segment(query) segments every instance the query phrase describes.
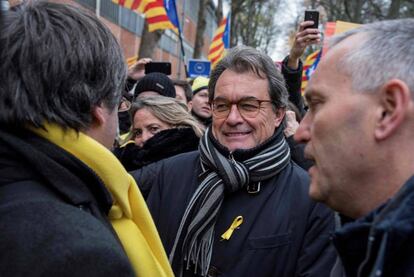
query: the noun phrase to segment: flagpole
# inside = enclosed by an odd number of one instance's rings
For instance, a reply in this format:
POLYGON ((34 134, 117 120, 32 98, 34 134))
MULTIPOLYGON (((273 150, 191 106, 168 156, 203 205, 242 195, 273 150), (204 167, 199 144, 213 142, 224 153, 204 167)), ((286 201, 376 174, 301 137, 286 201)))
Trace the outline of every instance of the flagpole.
POLYGON ((96 11, 96 15, 99 19, 100 15, 100 10, 101 4, 101 0, 97 0, 96 3, 96 9, 95 13, 96 11))
POLYGON ((189 76, 187 66, 185 62, 185 53, 184 49, 182 36, 181 31, 179 35, 181 48, 182 55, 184 66, 186 78, 190 77, 189 76))
POLYGON ((180 43, 181 55, 179 55, 178 70, 178 77, 180 80, 181 74, 181 61, 183 60, 185 72, 186 79, 187 78, 189 77, 188 72, 187 66, 185 62, 185 54, 183 41, 182 34, 183 29, 184 31, 185 19, 185 4, 186 0, 183 0, 182 6, 181 23, 182 28, 180 28, 178 29, 179 33, 178 35, 180 43))
POLYGON ((231 16, 232 16, 231 12, 231 8, 230 7, 230 12, 229 10, 227 17, 228 15, 228 32, 229 30, 228 39, 228 47, 231 48, 231 44, 230 46, 231 42, 231 16))

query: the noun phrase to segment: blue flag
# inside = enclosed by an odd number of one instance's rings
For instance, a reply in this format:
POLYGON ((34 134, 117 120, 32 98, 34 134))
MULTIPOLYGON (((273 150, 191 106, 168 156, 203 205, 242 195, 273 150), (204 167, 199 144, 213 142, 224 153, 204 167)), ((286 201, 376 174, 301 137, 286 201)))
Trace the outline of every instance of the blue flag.
POLYGON ((230 13, 229 13, 226 19, 226 24, 222 39, 224 44, 224 48, 226 49, 230 48, 230 20, 231 16, 230 13))
POLYGON ((164 0, 164 6, 168 17, 171 22, 174 26, 178 28, 179 32, 181 33, 180 25, 178 17, 177 12, 175 1, 176 0, 164 0))

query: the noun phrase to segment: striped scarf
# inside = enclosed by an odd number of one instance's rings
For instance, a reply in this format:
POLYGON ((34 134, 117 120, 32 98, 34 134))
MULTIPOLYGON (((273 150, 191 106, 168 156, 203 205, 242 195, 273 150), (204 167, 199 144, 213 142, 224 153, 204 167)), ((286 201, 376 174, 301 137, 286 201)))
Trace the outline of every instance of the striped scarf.
POLYGON ((201 176, 201 183, 193 195, 182 218, 174 244, 169 257, 177 276, 182 276, 184 268, 189 269, 193 264, 195 273, 206 276, 211 260, 214 237, 214 229, 217 216, 224 198, 224 193, 231 193, 246 187, 250 183, 256 183, 277 175, 290 162, 290 151, 287 143, 283 135, 282 128, 278 128, 274 136, 258 147, 259 151, 256 155, 242 162, 236 161, 230 152, 229 159, 222 155, 214 145, 210 127, 201 139, 199 147, 202 171, 201 176))

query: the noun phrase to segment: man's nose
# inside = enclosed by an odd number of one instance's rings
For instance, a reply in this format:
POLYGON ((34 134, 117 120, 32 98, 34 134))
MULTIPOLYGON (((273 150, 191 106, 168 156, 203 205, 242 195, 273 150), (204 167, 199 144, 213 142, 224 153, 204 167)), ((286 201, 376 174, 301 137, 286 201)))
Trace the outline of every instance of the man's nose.
POLYGON ((244 120, 239 111, 236 104, 232 104, 230 108, 229 114, 228 115, 226 121, 228 124, 233 125, 243 122, 244 120))
POLYGON ((294 138, 297 142, 302 143, 306 143, 310 141, 311 137, 310 127, 311 125, 311 120, 309 114, 306 114, 305 116, 300 123, 298 129, 297 128, 295 135, 294 133, 294 138))

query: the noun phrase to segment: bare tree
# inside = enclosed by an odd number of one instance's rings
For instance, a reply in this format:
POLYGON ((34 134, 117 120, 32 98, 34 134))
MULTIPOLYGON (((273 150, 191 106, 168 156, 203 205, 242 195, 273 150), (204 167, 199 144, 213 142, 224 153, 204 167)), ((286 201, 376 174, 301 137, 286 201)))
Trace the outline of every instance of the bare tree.
POLYGON ((142 58, 147 57, 152 58, 153 56, 154 49, 155 49, 161 37, 164 32, 164 30, 157 30, 149 33, 147 21, 145 20, 143 31, 141 38, 140 45, 138 53, 138 58, 142 58))
POLYGON ((218 0, 218 2, 217 6, 215 10, 215 14, 216 20, 217 25, 219 25, 223 17, 223 0, 218 0))
POLYGON ((322 7, 326 10, 328 17, 328 21, 343 20, 358 23, 367 23, 379 20, 406 17, 414 17, 414 4, 413 0, 320 0, 316 2, 316 6, 322 7))
POLYGON ((204 33, 206 25, 206 9, 208 2, 208 0, 200 0, 199 5, 198 16, 196 34, 194 52, 193 54, 193 58, 200 58, 202 55, 202 51, 204 44, 204 33))
POLYGON ((274 1, 268 0, 233 0, 231 6, 231 17, 231 46, 242 44, 262 49, 267 52, 274 42, 277 34, 282 30, 276 28, 274 17, 278 6, 281 0, 274 1))
POLYGON ((400 10, 401 4, 401 0, 393 0, 390 5, 390 7, 388 11, 387 18, 387 19, 391 19, 398 18, 400 10))

